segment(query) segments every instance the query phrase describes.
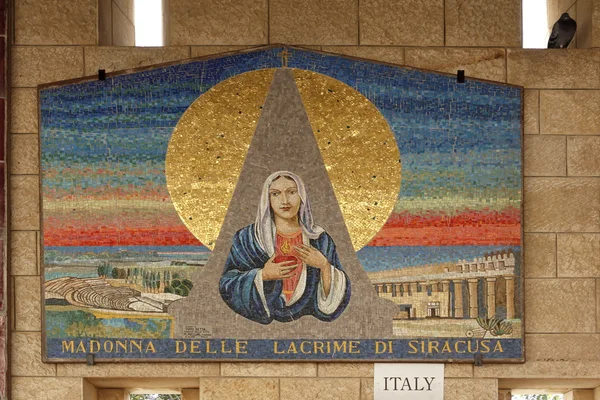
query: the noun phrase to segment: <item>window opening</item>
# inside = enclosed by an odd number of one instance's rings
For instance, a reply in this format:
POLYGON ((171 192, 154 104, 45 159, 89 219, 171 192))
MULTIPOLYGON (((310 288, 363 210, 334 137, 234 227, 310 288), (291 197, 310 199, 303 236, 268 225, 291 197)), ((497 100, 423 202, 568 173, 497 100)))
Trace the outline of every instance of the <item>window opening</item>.
POLYGON ((548 25, 548 9, 547 0, 523 0, 522 5, 523 48, 547 48, 548 40, 550 32, 548 25))
POLYGON ((134 14, 135 36, 135 46, 164 46, 164 19, 163 0, 134 0, 134 14))
POLYGON ((563 394, 558 394, 552 393, 550 394, 512 394, 511 399, 512 400, 563 400, 563 394))
POLYGON ((181 394, 130 394, 129 400, 181 400, 181 394))

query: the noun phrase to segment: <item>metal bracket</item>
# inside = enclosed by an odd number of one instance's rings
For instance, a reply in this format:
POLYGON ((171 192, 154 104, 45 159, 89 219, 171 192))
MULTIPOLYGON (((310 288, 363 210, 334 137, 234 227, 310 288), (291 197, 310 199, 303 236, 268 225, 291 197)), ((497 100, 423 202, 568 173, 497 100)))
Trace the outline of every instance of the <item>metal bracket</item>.
POLYGON ((100 69, 99 71, 98 69, 98 79, 101 81, 105 81, 106 79, 106 71, 104 69, 100 69))
POLYGON ((458 70, 457 73, 457 83, 464 83, 465 81, 465 71, 463 70, 458 70))
POLYGON ((88 366, 92 366, 95 365, 95 354, 92 353, 88 353, 86 356, 87 364, 88 366))
POLYGON ((474 366, 478 367, 483 365, 483 355, 480 353, 476 354, 475 353, 474 360, 474 366))

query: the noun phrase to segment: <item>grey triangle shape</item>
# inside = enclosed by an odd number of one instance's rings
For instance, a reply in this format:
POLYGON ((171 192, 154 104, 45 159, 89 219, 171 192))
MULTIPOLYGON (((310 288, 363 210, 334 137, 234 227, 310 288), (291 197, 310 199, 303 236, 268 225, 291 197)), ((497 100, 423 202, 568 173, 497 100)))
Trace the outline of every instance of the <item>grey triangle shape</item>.
POLYGON ((360 264, 353 247, 307 115, 295 82, 292 69, 279 69, 275 73, 265 104, 247 154, 220 233, 210 259, 193 280, 195 286, 188 298, 172 305, 169 310, 176 318, 175 337, 183 337, 186 326, 199 326, 211 331, 214 338, 264 339, 281 339, 388 338, 392 337, 392 318, 398 311, 397 307, 390 301, 377 297, 365 271, 360 264), (311 316, 305 316, 293 322, 282 323, 275 321, 268 325, 262 325, 237 314, 226 305, 219 294, 219 282, 235 233, 240 229, 254 222, 264 180, 272 173, 283 170, 292 171, 301 177, 305 184, 312 207, 315 222, 329 233, 335 241, 341 263, 351 283, 352 292, 349 305, 339 318, 331 322, 323 322, 311 316))

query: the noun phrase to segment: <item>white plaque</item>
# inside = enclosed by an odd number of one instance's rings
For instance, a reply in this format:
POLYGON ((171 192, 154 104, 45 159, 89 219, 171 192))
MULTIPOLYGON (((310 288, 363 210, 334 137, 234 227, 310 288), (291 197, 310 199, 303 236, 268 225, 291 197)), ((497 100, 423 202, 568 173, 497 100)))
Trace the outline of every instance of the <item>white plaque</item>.
POLYGON ((407 363, 376 363, 374 367, 374 400, 443 400, 444 376, 444 364, 427 364, 423 363, 419 364, 407 363))

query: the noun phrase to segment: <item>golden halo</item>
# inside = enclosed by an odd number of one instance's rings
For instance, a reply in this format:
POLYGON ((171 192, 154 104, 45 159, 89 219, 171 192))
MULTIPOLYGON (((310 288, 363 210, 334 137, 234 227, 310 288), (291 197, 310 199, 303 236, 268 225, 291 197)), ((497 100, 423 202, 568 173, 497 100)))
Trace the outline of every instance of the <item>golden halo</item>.
MULTIPOLYGON (((180 217, 189 230, 208 248, 214 248, 265 100, 274 75, 275 69, 264 69, 237 75, 216 85, 198 98, 181 117, 170 139, 166 159, 167 186, 173 203, 180 217)), ((294 69, 294 77, 318 144, 355 250, 364 247, 382 227, 393 209, 400 189, 400 155, 391 129, 380 112, 367 98, 351 87, 328 76, 308 71, 294 69)))

